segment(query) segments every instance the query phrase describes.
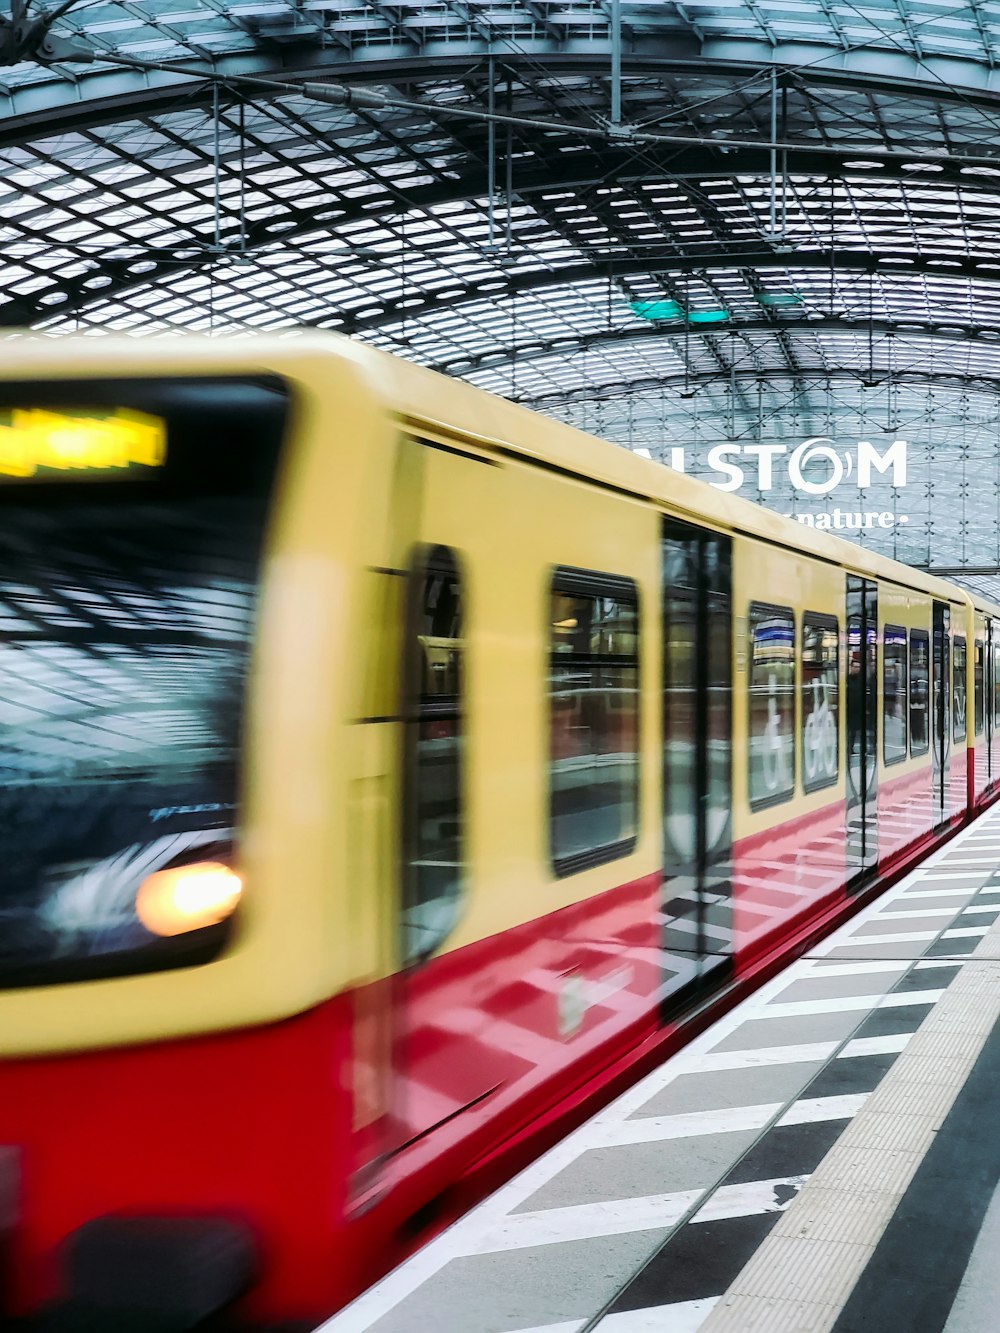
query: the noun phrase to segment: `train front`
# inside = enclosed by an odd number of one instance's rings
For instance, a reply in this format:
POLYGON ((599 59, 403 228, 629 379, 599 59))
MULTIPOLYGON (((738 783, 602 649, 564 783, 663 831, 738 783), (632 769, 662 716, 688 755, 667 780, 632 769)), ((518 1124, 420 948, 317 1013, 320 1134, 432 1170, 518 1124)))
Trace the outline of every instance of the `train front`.
MULTIPOLYGON (((310 943, 293 937, 267 893, 247 891, 246 865, 285 855, 289 897, 305 879, 294 859, 307 833, 245 838, 248 700, 258 673, 255 624, 291 399, 282 382, 265 374, 136 374, 0 381, 0 1250, 0 1313, 50 1327, 45 1310, 64 1310, 53 1327, 189 1328, 268 1274, 271 1307, 325 1302, 315 1290, 316 1246, 328 1217, 310 1213, 307 1186, 337 1179, 329 1144, 339 1137, 334 1050, 316 1035, 335 1031, 329 1010, 309 1008, 310 943)), ((309 776, 308 729, 323 727, 300 718, 301 763, 309 776)), ((296 799, 296 775, 278 779, 296 799)))

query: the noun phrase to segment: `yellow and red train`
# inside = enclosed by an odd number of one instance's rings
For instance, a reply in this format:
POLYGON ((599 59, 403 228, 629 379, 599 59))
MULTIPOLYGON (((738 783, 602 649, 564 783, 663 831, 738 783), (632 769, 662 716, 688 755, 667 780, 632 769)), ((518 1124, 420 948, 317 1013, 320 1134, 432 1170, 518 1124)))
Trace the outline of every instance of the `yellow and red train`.
POLYGON ((9 341, 0 371, 0 772, 4 865, 0 878, 0 1221, 11 1253, 0 1308, 19 1318, 61 1302, 114 1317, 195 1323, 235 1296, 254 1326, 329 1314, 396 1256, 442 1196, 683 1037, 695 1014, 775 967, 993 798, 1000 782, 1000 611, 959 589, 772 514, 479 391, 333 337, 280 340, 9 341))

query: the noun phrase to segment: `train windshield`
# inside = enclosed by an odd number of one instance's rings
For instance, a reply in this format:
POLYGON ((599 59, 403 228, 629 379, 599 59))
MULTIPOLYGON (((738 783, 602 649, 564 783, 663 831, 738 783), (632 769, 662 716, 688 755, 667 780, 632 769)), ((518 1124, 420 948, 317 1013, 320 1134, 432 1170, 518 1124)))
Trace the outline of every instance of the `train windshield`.
POLYGON ((0 986, 34 985, 206 962, 224 947, 239 880, 232 869, 240 785, 241 732, 265 525, 287 413, 287 394, 276 379, 203 379, 0 384, 0 986), (189 912, 194 873, 204 874, 194 891, 209 910, 189 912), (173 914, 162 905, 173 892, 173 914))

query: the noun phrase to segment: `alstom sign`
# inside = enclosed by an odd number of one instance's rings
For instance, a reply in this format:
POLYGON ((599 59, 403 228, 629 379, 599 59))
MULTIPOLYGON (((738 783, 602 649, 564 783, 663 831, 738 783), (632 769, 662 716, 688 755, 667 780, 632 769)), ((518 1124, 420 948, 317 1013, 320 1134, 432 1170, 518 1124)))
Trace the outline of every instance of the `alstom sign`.
MULTIPOLYGON (((895 488, 904 488, 907 483, 907 441, 897 438, 881 450, 869 441, 859 441, 853 449, 839 450, 832 438, 820 436, 808 439, 793 449, 781 444, 719 445, 709 450, 706 461, 718 478, 704 477, 711 485, 725 492, 736 492, 748 484, 761 492, 770 492, 783 477, 794 491, 811 496, 824 496, 850 480, 861 491, 872 486, 874 476, 895 488)), ((670 466, 680 472, 686 471, 686 456, 684 447, 672 447, 670 451, 670 466)))

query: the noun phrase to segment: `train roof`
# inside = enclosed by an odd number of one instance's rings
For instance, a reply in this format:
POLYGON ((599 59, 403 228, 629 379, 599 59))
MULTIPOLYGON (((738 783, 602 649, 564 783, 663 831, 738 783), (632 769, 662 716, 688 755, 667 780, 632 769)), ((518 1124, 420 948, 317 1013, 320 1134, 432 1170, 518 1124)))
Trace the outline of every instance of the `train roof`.
POLYGON ((968 600, 979 609, 1000 616, 999 606, 964 588, 877 554, 847 540, 814 529, 696 479, 479 388, 335 334, 310 331, 279 337, 268 335, 214 338, 190 334, 141 339, 80 337, 40 338, 35 334, 6 341, 0 380, 47 374, 61 379, 81 375, 106 377, 114 374, 205 373, 213 367, 226 373, 285 373, 292 377, 305 361, 333 354, 354 363, 392 413, 413 428, 457 438, 489 451, 521 456, 635 496, 669 505, 695 522, 707 520, 720 527, 794 549, 806 548, 810 553, 864 576, 903 583, 937 597, 968 600))

